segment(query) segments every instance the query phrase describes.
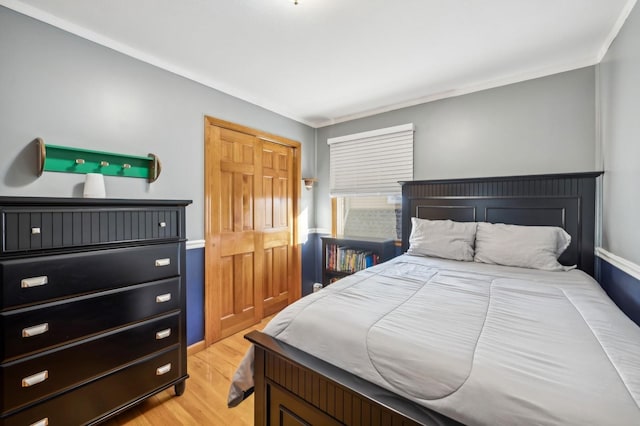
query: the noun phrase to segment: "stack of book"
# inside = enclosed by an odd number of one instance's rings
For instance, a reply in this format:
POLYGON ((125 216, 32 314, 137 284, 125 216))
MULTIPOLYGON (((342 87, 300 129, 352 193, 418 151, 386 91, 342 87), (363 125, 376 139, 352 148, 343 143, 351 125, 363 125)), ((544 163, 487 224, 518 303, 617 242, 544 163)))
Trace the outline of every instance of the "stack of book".
POLYGON ((334 244, 330 244, 326 246, 326 269, 333 271, 352 273, 362 270, 374 265, 378 264, 380 259, 378 255, 370 251, 359 249, 354 249, 334 244))

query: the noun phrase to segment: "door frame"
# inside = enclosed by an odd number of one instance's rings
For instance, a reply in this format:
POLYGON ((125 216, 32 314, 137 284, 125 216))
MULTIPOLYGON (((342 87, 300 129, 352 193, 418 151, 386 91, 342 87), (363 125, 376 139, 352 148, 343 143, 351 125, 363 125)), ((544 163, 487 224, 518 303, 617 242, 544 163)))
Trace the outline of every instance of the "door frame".
POLYGON ((290 222, 292 226, 291 234, 292 256, 292 273, 299 278, 299 285, 293 289, 289 289, 289 304, 301 297, 301 248, 298 235, 299 229, 298 220, 301 191, 301 143, 297 141, 228 121, 205 115, 204 150, 204 217, 205 239, 204 324, 204 342, 206 347, 220 339, 220 326, 216 327, 216 323, 220 321, 219 293, 220 287, 215 285, 213 268, 216 266, 214 262, 213 247, 217 244, 216 237, 213 233, 212 219, 219 217, 220 213, 216 208, 215 201, 211 192, 211 184, 214 178, 210 165, 216 153, 210 151, 210 126, 215 126, 251 135, 260 139, 283 145, 293 149, 293 175, 294 183, 292 187, 292 215, 290 222))

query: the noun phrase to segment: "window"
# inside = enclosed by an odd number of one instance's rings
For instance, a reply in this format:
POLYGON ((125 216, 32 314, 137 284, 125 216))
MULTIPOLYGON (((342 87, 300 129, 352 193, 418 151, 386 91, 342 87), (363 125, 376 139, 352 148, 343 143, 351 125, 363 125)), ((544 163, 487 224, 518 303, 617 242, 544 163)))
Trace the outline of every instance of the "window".
POLYGON ((401 201, 399 196, 352 196, 350 197, 337 197, 335 205, 336 209, 335 215, 336 219, 336 235, 380 238, 401 240, 401 226, 400 222, 401 212, 401 201))
POLYGON ((401 187, 398 182, 413 179, 413 124, 398 126, 329 139, 330 151, 330 194, 335 198, 333 215, 334 219, 334 231, 338 235, 400 239, 401 187))
POLYGON ((398 195, 402 191, 398 181, 413 180, 413 137, 414 127, 412 123, 398 126, 328 139, 330 147, 330 192, 332 196, 373 195, 398 195))

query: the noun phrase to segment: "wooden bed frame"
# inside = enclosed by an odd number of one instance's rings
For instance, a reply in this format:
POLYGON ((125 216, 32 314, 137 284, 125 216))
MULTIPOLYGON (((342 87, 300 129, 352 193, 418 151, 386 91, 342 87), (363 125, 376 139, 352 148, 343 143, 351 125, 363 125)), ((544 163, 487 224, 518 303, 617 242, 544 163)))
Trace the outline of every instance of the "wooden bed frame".
MULTIPOLYGON (((572 237, 572 243, 559 260, 566 265, 576 265, 593 277, 595 266, 594 248, 596 179, 601 172, 586 173, 402 182, 403 206, 402 232, 403 252, 407 250, 412 216, 430 219, 450 219, 460 221, 481 221, 528 225, 549 225, 563 227, 572 237)), ((255 385, 255 425, 339 425, 456 425, 460 423, 416 404, 267 335, 254 330, 245 337, 255 345, 254 377, 255 385)))

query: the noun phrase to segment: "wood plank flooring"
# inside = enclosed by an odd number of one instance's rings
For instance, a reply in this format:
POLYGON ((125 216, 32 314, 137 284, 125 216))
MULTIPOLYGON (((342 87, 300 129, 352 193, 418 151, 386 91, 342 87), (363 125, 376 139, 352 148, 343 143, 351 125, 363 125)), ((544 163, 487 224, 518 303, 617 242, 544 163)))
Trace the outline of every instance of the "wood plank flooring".
POLYGON ((253 426, 253 395, 236 407, 231 409, 227 408, 227 397, 231 378, 250 344, 242 337, 251 330, 262 329, 271 318, 269 317, 253 327, 226 338, 195 354, 188 356, 188 373, 190 377, 186 382, 186 390, 182 396, 176 398, 173 388, 163 391, 104 423, 107 426, 139 426, 192 425, 253 426))

